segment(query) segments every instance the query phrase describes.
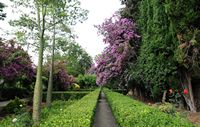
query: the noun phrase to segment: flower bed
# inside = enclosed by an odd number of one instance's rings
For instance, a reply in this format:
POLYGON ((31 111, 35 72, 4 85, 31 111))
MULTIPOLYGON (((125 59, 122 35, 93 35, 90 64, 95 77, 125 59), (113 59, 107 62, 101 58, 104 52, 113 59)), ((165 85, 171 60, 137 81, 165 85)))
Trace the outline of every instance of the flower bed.
POLYGON ((178 115, 174 116, 164 113, 161 111, 155 108, 148 106, 141 102, 134 100, 131 98, 115 92, 113 92, 107 89, 104 89, 107 99, 110 105, 114 115, 118 123, 121 127, 134 127, 132 126, 141 127, 194 127, 194 125, 189 122, 185 119, 182 118, 178 115))

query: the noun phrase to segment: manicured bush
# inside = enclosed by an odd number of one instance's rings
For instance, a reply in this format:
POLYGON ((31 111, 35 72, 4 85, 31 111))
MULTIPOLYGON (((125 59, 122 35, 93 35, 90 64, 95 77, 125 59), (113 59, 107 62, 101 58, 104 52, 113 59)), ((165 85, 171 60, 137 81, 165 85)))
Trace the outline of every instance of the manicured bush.
POLYGON ((49 116, 47 120, 46 121, 41 123, 40 126, 43 127, 90 127, 92 123, 94 115, 94 112, 97 104, 97 100, 99 95, 99 89, 97 89, 84 97, 80 100, 79 100, 75 103, 69 106, 70 107, 63 108, 62 112, 61 112, 58 114, 53 115, 49 116))
POLYGON ((121 127, 134 127, 132 126, 139 127, 195 127, 185 119, 181 118, 179 115, 173 116, 165 113, 153 107, 148 106, 141 102, 134 100, 131 98, 115 92, 113 92, 107 89, 104 89, 107 99, 110 105, 114 115, 118 123, 121 127))
MULTIPOLYGON (((91 92, 87 91, 66 91, 64 92, 56 91, 52 93, 52 100, 66 100, 64 101, 69 100, 75 100, 80 99, 89 93, 91 92)), ((44 93, 43 96, 43 100, 45 101, 47 94, 48 93, 44 93)))

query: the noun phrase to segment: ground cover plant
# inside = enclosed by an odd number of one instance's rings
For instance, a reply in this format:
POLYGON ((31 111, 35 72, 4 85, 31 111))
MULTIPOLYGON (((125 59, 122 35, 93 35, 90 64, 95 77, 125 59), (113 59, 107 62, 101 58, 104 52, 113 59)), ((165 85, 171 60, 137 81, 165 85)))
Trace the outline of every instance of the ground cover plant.
POLYGON ((134 100, 133 99, 118 93, 110 91, 111 90, 105 89, 104 89, 107 99, 110 105, 114 115, 118 123, 121 127, 130 127, 134 126, 141 127, 165 127, 163 126, 170 127, 194 127, 196 126, 192 124, 186 120, 187 119, 182 118, 177 114, 174 116, 164 113, 158 109, 151 107, 148 106, 141 102, 134 100))

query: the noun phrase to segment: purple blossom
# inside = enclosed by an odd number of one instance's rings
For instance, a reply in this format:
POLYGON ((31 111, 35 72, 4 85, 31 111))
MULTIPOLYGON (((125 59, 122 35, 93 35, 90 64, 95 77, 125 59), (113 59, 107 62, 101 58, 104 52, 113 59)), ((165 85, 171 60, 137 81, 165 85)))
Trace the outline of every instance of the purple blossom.
POLYGON ((128 60, 134 50, 137 46, 138 41, 140 37, 137 33, 136 24, 132 21, 126 18, 122 18, 118 16, 114 16, 109 19, 105 20, 105 22, 101 25, 97 26, 98 30, 99 30, 98 33, 103 35, 104 36, 103 40, 105 44, 109 45, 104 49, 103 53, 99 56, 98 57, 96 61, 97 65, 96 70, 97 80, 97 84, 102 85, 106 84, 109 80, 121 74, 124 70, 128 60), (128 43, 131 41, 136 45, 132 46, 128 43))
POLYGON ((0 78, 2 78, 6 81, 4 82, 14 82, 14 81, 22 79, 22 77, 26 76, 28 81, 29 80, 31 81, 34 77, 35 76, 34 67, 29 56, 27 52, 26 52, 12 40, 9 41, 5 43, 1 42, 0 43, 0 78))

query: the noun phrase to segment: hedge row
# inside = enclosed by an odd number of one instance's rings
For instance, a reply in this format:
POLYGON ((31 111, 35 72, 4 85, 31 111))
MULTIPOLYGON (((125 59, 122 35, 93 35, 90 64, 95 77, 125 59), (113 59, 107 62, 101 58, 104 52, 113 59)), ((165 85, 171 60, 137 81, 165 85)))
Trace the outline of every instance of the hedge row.
POLYGON ((134 100, 131 98, 115 92, 113 92, 107 89, 105 89, 103 90, 106 95, 108 101, 110 105, 114 115, 118 123, 121 127, 134 127, 132 126, 139 127, 194 127, 194 125, 193 125, 185 119, 181 118, 179 115, 175 116, 174 116, 164 113, 157 109, 146 105, 144 103, 134 100))
POLYGON ((80 100, 79 100, 73 104, 68 107, 67 107, 64 109, 58 114, 53 115, 49 116, 48 120, 40 124, 42 125, 39 126, 44 127, 87 127, 91 126, 93 119, 95 110, 97 103, 97 102, 99 95, 100 89, 98 89, 85 96, 80 100))
MULTIPOLYGON (((91 92, 89 91, 67 91, 63 92, 58 91, 54 92, 52 94, 52 98, 53 102, 55 100, 65 100, 63 101, 70 100, 75 100, 80 99, 89 93, 91 92)), ((43 95, 43 99, 45 102, 47 94, 46 91, 43 95)))

